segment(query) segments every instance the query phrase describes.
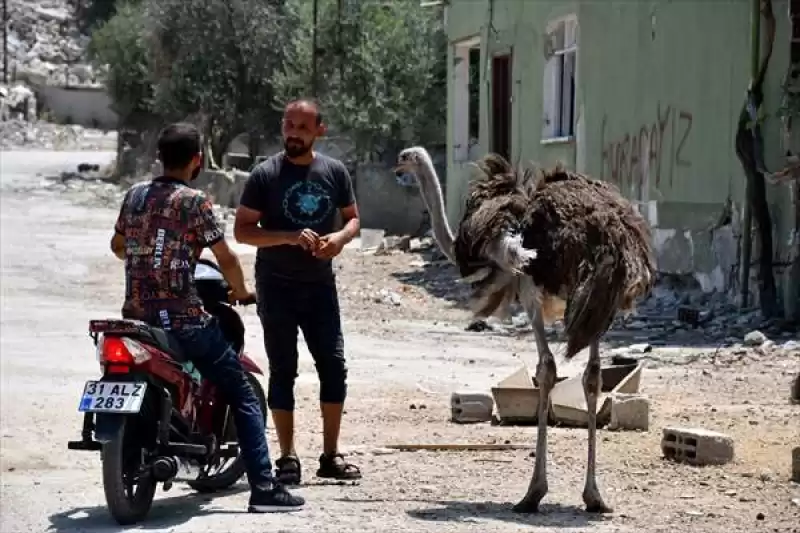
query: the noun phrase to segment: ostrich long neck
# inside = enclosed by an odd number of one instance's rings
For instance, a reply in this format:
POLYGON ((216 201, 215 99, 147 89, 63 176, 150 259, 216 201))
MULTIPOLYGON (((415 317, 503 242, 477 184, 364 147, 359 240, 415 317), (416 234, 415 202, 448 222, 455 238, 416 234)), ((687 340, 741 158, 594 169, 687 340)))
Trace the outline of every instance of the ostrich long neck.
POLYGON ((430 215, 434 236, 441 250, 450 261, 455 263, 454 246, 454 236, 448 222, 445 210, 443 196, 438 177, 431 161, 420 166, 417 176, 423 198, 430 215))

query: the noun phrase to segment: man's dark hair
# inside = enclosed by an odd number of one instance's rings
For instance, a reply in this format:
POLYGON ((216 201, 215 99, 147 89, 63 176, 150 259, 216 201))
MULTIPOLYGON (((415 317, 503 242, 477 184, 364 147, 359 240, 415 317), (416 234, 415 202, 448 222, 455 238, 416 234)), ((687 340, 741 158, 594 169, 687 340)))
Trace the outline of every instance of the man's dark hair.
POLYGON ((163 165, 164 169, 177 170, 186 168, 197 153, 201 151, 201 138, 199 130, 195 125, 188 123, 173 123, 164 128, 159 135, 157 146, 159 158, 163 165))
POLYGON ((320 107, 320 105, 316 99, 310 98, 302 98, 291 101, 287 103, 285 107, 284 112, 291 107, 299 105, 304 105, 310 107, 316 111, 316 125, 318 126, 322 124, 323 119, 320 107))

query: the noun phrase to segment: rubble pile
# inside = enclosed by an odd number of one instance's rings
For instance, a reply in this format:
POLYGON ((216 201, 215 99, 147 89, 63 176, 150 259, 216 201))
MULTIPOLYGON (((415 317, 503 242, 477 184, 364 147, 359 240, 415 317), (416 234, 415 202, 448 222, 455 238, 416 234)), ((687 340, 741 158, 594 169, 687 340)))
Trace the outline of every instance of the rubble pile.
POLYGON ((49 123, 42 121, 28 122, 17 118, 5 121, 0 121, 0 150, 20 149, 39 150, 116 150, 116 132, 105 133, 99 130, 88 129, 77 125, 62 125, 49 123))
POLYGON ((9 29, 8 40, 9 62, 12 79, 35 84, 66 85, 92 85, 98 82, 98 74, 88 62, 85 52, 90 38, 80 32, 74 16, 74 9, 68 0, 16 0, 8 3, 9 15, 9 29))

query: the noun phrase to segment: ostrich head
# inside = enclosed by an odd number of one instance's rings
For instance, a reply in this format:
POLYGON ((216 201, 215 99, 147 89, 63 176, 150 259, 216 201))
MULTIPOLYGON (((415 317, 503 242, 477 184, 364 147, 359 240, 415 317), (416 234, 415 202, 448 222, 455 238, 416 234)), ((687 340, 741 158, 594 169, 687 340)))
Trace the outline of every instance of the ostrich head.
POLYGON ((399 154, 397 164, 394 170, 396 174, 409 173, 414 175, 419 185, 422 194, 422 198, 430 215, 435 239, 441 250, 451 262, 455 262, 453 248, 454 236, 447 219, 444 206, 444 201, 439 179, 432 160, 427 150, 419 145, 402 150, 399 154))
POLYGON ((432 159, 426 149, 419 146, 403 149, 398 156, 398 162, 395 168, 395 173, 411 173, 420 178, 420 174, 434 169, 432 159))

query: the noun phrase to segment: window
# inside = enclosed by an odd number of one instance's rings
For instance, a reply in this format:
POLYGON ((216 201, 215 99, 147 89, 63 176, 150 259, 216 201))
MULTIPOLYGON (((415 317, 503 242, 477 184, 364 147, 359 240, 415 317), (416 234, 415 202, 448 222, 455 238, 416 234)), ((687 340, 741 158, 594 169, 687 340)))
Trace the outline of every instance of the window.
POLYGON ((544 51, 546 59, 543 84, 543 120, 542 139, 567 138, 574 136, 575 85, 577 46, 577 19, 573 16, 551 22, 546 31, 544 51))
POLYGON ((480 105, 481 51, 480 39, 476 38, 470 38, 455 44, 454 51, 454 107, 453 111, 454 145, 454 161, 465 162, 474 159, 475 148, 479 146, 480 105))

